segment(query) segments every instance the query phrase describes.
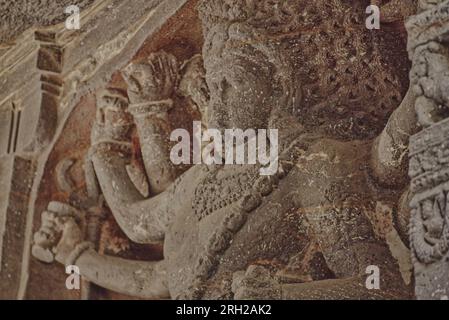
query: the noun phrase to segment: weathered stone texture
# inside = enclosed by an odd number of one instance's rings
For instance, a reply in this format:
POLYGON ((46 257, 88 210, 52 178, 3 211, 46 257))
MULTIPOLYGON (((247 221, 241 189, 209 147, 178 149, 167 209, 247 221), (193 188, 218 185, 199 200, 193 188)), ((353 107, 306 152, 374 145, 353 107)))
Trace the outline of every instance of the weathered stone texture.
POLYGON ((43 26, 50 26, 64 21, 68 16, 64 11, 65 8, 70 5, 78 5, 82 9, 86 8, 94 2, 94 0, 60 0, 56 1, 50 0, 19 0, 17 1, 3 0, 0 3, 0 43, 5 42, 12 41, 24 31, 29 28, 43 26))
POLYGON ((30 197, 31 189, 34 179, 34 161, 18 156, 10 156, 1 158, 1 183, 0 187, 4 196, 8 197, 0 202, 2 205, 0 215, 0 234, 2 247, 0 252, 1 256, 0 281, 0 299, 13 299, 18 297, 20 285, 21 285, 22 256, 26 250, 27 216, 30 203, 30 197))
POLYGON ((448 142, 449 132, 449 104, 447 85, 449 77, 449 56, 447 36, 449 25, 449 1, 422 1, 420 5, 421 13, 413 17, 408 21, 407 26, 409 33, 409 53, 412 60, 411 85, 417 97, 415 107, 419 121, 425 129, 410 139, 410 163, 409 174, 411 178, 411 190, 413 194, 411 205, 410 241, 413 260, 416 285, 415 292, 418 299, 448 299, 449 293, 449 267, 448 262, 449 240, 449 146, 448 142))
MULTIPOLYGON (((0 200, 1 249, 3 297, 22 297, 31 298, 108 298, 115 297, 204 299, 219 298, 407 299, 412 297, 411 248, 415 270, 418 297, 440 298, 447 294, 447 278, 448 225, 447 125, 446 114, 449 67, 446 30, 449 1, 432 8, 432 2, 420 1, 420 13, 409 20, 409 55, 413 64, 409 89, 409 64, 402 18, 415 11, 415 3, 406 0, 398 10, 387 6, 381 31, 368 31, 365 26, 365 8, 371 1, 197 0, 138 0, 132 1, 104 0, 89 8, 90 1, 78 2, 87 9, 83 33, 69 32, 59 27, 23 34, 28 41, 5 51, 0 77, 3 120, 1 134, 13 114, 10 110, 22 106, 27 125, 21 130, 18 151, 30 152, 30 160, 12 152, 0 166, 1 183, 8 188, 8 197, 0 200), (170 161, 170 132, 181 127, 192 133, 192 121, 202 121, 202 128, 279 129, 279 168, 272 177, 259 176, 260 166, 174 165, 170 161), (81 293, 64 290, 64 268, 55 263, 79 265, 85 277, 81 293), (372 264, 381 268, 381 290, 371 291, 365 287, 365 269, 372 264), (411 215, 412 226, 410 242, 405 233, 411 215), (411 185, 407 177, 407 159, 409 150, 411 185), (408 149, 409 137, 422 128, 427 128, 413 137, 408 149), (34 257, 27 256, 25 248, 31 248, 34 257), (66 226, 72 233, 60 233, 66 226), (407 205, 412 197, 412 213, 407 205), (26 82, 26 67, 31 68, 26 82)), ((25 28, 61 21, 51 5, 40 20, 29 19, 2 37, 12 37, 25 28)), ((10 134, 0 139, 0 153, 9 153, 10 134)), ((26 2, 24 14, 35 4, 43 4, 47 1, 26 2)), ((23 19, 14 14, 3 24, 23 19)), ((7 13, 16 12, 16 5, 10 5, 7 13)))

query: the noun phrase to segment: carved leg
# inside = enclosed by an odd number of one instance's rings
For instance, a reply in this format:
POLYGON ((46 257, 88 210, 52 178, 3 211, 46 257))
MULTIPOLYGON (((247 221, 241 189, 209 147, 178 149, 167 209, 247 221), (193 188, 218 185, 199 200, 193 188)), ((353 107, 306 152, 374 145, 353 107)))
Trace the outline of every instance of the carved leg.
MULTIPOLYGON (((251 265, 246 272, 238 272, 234 274, 232 288, 235 299, 256 300, 274 299, 291 300, 305 300, 316 299, 322 300, 330 299, 334 300, 357 299, 365 300, 372 299, 399 299, 404 298, 403 291, 399 288, 382 285, 380 290, 370 290, 366 288, 366 277, 362 276, 342 279, 335 279, 309 282, 305 283, 282 283, 264 267, 251 265)), ((388 284, 388 281, 383 282, 388 284)))
POLYGON ((289 300, 303 299, 336 300, 351 300, 355 299, 360 300, 385 299, 403 299, 403 294, 394 290, 368 290, 365 285, 365 277, 356 277, 354 278, 330 280, 325 280, 299 284, 287 284, 281 285, 281 289, 282 299, 289 300))
MULTIPOLYGON (((410 282, 410 275, 408 271, 410 267, 407 250, 394 227, 393 217, 388 217, 373 211, 359 208, 348 199, 345 204, 348 207, 306 215, 310 230, 315 236, 327 265, 339 281, 345 280, 341 285, 352 279, 347 285, 347 290, 357 290, 358 283, 354 284, 354 279, 366 279, 368 266, 376 266, 380 272, 380 290, 371 291, 365 295, 363 290, 356 293, 363 297, 368 297, 372 294, 388 298, 392 292, 399 297, 408 297, 411 291, 408 286, 410 282), (377 222, 379 219, 382 223, 377 222)), ((348 299, 351 293, 347 292, 348 299)), ((365 286, 365 280, 361 282, 365 286)))

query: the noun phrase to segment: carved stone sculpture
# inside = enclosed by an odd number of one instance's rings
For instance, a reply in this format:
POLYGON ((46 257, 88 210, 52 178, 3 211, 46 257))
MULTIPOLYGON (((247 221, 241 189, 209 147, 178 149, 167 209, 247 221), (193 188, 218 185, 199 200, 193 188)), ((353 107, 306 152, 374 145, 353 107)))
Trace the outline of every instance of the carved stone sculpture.
MULTIPOLYGON (((86 279, 106 288, 139 297, 187 299, 234 298, 299 299, 305 298, 334 299, 409 298, 411 293, 410 263, 401 257, 408 256, 406 235, 407 205, 402 199, 407 196, 406 171, 406 147, 409 136, 416 132, 415 101, 414 93, 410 91, 401 103, 405 87, 392 68, 383 59, 357 14, 351 16, 344 1, 273 1, 209 0, 200 2, 199 10, 203 25, 205 43, 202 56, 205 75, 198 56, 181 65, 171 54, 160 51, 141 61, 131 63, 121 72, 127 84, 129 101, 124 94, 109 89, 100 96, 99 113, 89 158, 105 200, 121 228, 131 240, 140 243, 164 243, 164 260, 157 262, 133 261, 99 255, 83 237, 83 214, 66 215, 67 210, 48 208, 53 214, 43 216, 42 230, 35 237, 36 258, 51 262, 53 254, 61 264, 77 264, 86 279), (182 174, 169 160, 171 126, 166 115, 175 106, 172 97, 177 91, 190 96, 197 105, 208 128, 279 129, 280 167, 274 176, 259 176, 259 165, 195 165, 182 174), (130 133, 134 124, 138 133, 144 167, 131 171, 133 149, 130 133), (381 290, 370 290, 365 286, 366 268, 373 265, 381 269, 381 290), (303 34, 322 18, 322 32, 303 34), (139 182, 147 180, 149 193, 145 195, 139 182), (360 28, 351 34, 349 26, 360 28)), ((438 229, 429 233, 433 240, 438 229)))

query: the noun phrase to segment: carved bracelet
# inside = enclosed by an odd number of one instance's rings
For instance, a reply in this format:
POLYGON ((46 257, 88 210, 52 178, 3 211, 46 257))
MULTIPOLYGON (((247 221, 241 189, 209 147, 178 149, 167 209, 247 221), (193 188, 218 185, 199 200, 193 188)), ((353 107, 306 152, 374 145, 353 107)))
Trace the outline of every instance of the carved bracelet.
POLYGON ((93 243, 88 241, 84 241, 86 242, 82 242, 76 246, 74 250, 71 252, 66 261, 66 266, 72 265, 76 265, 76 262, 80 257, 83 253, 90 249, 94 249, 94 247, 95 247, 93 243))
POLYGON ((88 153, 88 158, 92 159, 92 155, 96 154, 98 151, 102 150, 107 151, 111 150, 121 152, 128 154, 132 152, 132 144, 128 142, 124 142, 111 140, 101 140, 92 145, 88 153))
POLYGON ((159 114, 164 113, 170 110, 173 106, 173 100, 169 99, 166 100, 147 102, 136 104, 131 104, 129 107, 129 112, 135 116, 151 114, 159 114))

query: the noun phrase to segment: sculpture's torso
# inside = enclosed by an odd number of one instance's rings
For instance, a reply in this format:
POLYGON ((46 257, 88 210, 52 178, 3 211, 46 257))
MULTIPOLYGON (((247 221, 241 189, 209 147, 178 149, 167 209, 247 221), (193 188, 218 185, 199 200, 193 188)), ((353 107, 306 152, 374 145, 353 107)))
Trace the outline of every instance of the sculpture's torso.
POLYGON ((328 278, 356 276, 364 272, 366 267, 373 264, 394 263, 385 242, 377 238, 368 216, 375 216, 376 203, 385 203, 393 205, 388 194, 379 192, 369 175, 368 166, 372 142, 339 142, 334 140, 322 139, 312 143, 308 149, 295 148, 296 159, 294 167, 278 184, 270 194, 263 197, 261 204, 245 216, 246 222, 237 223, 234 228, 224 227, 232 214, 240 215, 239 199, 253 187, 259 172, 250 166, 228 166, 216 170, 198 166, 191 169, 176 186, 178 195, 174 208, 176 216, 166 237, 165 253, 172 297, 230 298, 233 272, 246 269, 250 264, 261 264, 272 267, 285 276, 293 276, 303 281, 322 280, 328 278), (217 250, 210 250, 213 240, 217 250), (205 289, 198 291, 189 289, 198 287, 205 289), (197 188, 188 188, 194 184, 197 188))

